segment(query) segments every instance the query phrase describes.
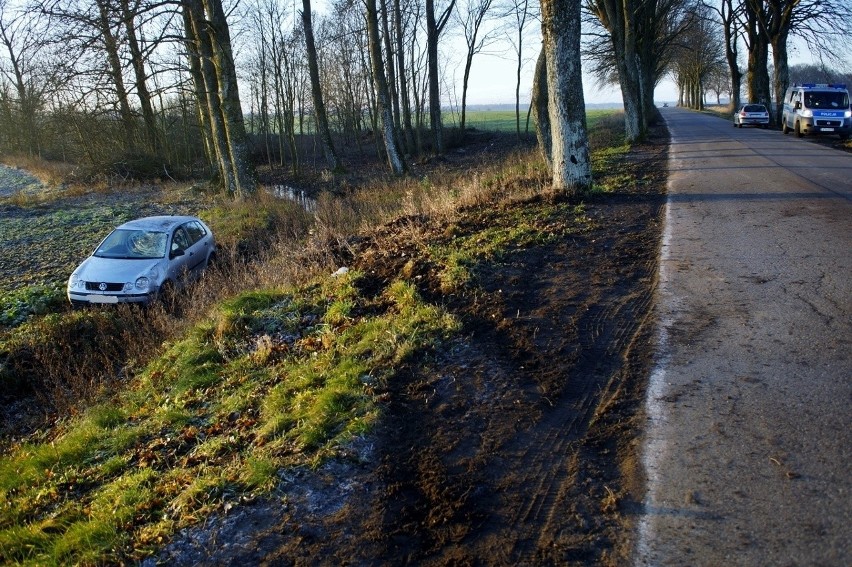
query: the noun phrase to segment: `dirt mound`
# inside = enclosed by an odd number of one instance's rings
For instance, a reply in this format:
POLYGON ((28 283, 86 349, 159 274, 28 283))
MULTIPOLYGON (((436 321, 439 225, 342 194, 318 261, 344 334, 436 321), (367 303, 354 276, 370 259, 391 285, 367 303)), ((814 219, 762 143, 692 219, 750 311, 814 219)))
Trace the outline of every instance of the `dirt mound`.
POLYGON ((391 384, 380 430, 317 471, 298 471, 283 479, 279 501, 265 500, 231 511, 179 536, 158 558, 172 563, 331 564, 623 564, 631 545, 631 513, 642 497, 635 448, 645 386, 652 360, 654 329, 652 313, 664 200, 667 138, 661 130, 622 166, 637 179, 633 191, 597 196, 584 203, 587 225, 582 232, 561 230, 556 222, 541 228, 552 236, 542 245, 523 249, 477 270, 477 288, 463 296, 445 295, 423 252, 423 243, 511 220, 510 211, 470 209, 451 228, 427 219, 408 219, 357 245, 353 265, 368 275, 378 291, 404 269, 409 271, 425 296, 453 312, 464 323, 463 337, 410 367, 400 368, 391 384))

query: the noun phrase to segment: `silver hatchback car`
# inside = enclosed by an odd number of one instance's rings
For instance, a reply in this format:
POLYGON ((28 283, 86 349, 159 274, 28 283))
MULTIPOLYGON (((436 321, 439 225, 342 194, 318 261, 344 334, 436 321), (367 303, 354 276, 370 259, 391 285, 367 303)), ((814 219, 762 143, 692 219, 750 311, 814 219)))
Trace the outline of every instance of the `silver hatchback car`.
POLYGON ((196 216, 152 216, 131 221, 119 226, 102 241, 91 255, 76 268, 68 280, 67 297, 74 306, 97 304, 138 303, 145 304, 172 289, 177 289, 198 278, 215 256, 216 252, 215 240, 209 227, 196 216))
POLYGON ((765 105, 761 104, 745 104, 738 109, 733 118, 733 126, 741 128, 745 125, 750 125, 759 126, 765 129, 769 127, 769 113, 765 105))

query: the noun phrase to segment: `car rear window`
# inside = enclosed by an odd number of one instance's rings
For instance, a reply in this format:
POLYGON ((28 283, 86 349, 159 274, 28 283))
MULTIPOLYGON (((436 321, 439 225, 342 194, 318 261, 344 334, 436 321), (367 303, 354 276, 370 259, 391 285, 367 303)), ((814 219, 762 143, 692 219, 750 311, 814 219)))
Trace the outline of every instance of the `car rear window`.
POLYGON ((766 110, 765 106, 761 105, 748 105, 744 107, 745 112, 753 113, 762 112, 766 112, 766 110))

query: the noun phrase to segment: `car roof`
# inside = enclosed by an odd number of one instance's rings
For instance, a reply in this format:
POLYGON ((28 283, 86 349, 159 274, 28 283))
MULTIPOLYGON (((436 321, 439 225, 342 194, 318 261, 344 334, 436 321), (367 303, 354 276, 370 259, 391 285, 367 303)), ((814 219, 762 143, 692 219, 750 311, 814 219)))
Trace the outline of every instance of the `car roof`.
POLYGON ((167 215, 161 216, 153 216, 141 218, 129 221, 116 228, 119 229, 138 229, 154 231, 161 231, 166 232, 171 230, 177 226, 185 223, 189 221, 194 221, 201 220, 193 216, 167 215))

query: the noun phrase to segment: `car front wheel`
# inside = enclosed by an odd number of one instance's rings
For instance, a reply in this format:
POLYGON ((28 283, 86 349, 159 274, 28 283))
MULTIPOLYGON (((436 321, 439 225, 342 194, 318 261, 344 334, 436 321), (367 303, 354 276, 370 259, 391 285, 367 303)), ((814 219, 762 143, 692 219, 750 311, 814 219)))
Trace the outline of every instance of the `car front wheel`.
POLYGON ((795 132, 795 135, 800 138, 804 136, 801 130, 800 122, 796 121, 794 128, 795 132))

